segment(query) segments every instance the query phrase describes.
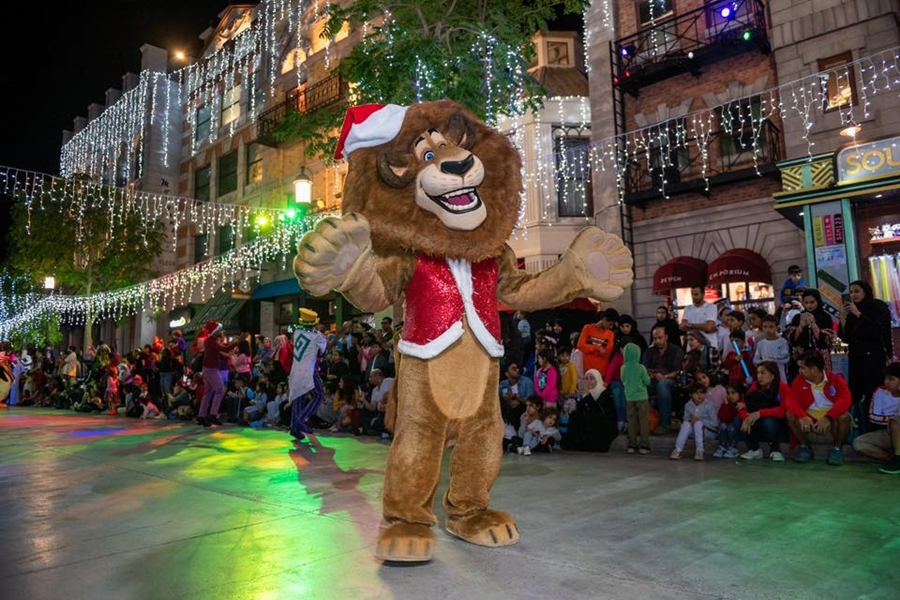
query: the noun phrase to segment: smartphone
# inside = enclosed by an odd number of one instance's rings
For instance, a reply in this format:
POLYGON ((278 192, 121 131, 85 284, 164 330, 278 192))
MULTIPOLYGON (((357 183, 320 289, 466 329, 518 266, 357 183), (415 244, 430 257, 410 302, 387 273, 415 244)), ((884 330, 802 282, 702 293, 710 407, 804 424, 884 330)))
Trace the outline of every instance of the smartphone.
POLYGON ((851 303, 851 295, 848 293, 844 293, 841 297, 842 304, 847 304, 851 303))

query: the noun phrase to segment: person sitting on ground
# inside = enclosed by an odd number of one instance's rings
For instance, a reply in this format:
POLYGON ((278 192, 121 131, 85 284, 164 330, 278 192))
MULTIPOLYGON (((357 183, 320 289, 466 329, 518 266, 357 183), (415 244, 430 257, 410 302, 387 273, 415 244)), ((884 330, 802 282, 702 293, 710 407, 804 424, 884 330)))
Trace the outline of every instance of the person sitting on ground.
POLYGON ((900 363, 894 362, 886 367, 884 377, 884 386, 876 389, 869 407, 868 418, 873 431, 857 436, 853 441, 853 449, 857 452, 874 460, 882 462, 889 462, 894 456, 894 446, 892 442, 889 429, 891 421, 900 417, 900 363))
POLYGON ((709 370, 697 369, 693 374, 693 381, 702 384, 706 389, 706 398, 714 406, 717 411, 726 401, 726 389, 718 380, 713 371, 709 370))
POLYGON ((556 407, 559 397, 559 377, 558 370, 555 363, 555 354, 548 349, 543 349, 537 353, 537 364, 538 368, 535 374, 535 393, 542 398, 545 408, 556 407))
POLYGON ((540 414, 544 407, 542 399, 536 395, 531 395, 525 401, 525 410, 520 419, 518 429, 509 436, 505 430, 503 443, 504 451, 512 453, 517 453, 522 444, 529 425, 533 422, 540 419, 540 414))
POLYGON ((666 332, 668 340, 676 346, 682 347, 681 330, 679 324, 670 314, 667 306, 662 305, 657 307, 656 312, 656 321, 650 329, 651 333, 656 327, 663 327, 666 332))
POLYGON ((719 352, 717 348, 709 345, 707 338, 702 332, 696 331, 691 331, 686 334, 687 344, 687 350, 684 355, 682 363, 682 371, 685 373, 692 373, 699 369, 706 370, 717 370, 719 366, 719 352))
POLYGON ((717 314, 716 306, 705 301, 703 287, 691 287, 691 294, 692 303, 684 308, 682 320, 679 327, 684 334, 690 331, 698 331, 702 333, 707 337, 708 343, 712 346, 717 346, 717 328, 716 324, 717 314))
POLYGON ((545 407, 540 414, 540 418, 534 420, 527 426, 522 445, 517 450, 518 453, 529 457, 533 451, 552 452, 555 444, 561 441, 561 434, 556 425, 558 417, 558 410, 554 407, 545 407))
POLYGON ((183 379, 176 379, 174 385, 172 392, 167 395, 167 403, 169 411, 168 416, 173 419, 178 418, 187 420, 192 418, 192 411, 191 407, 192 401, 191 395, 185 387, 183 379))
POLYGON ((159 408, 150 398, 149 393, 146 394, 142 393, 139 400, 142 411, 140 415, 140 419, 154 419, 159 417, 161 413, 159 408))
POLYGON ((563 441, 565 448, 570 450, 600 452, 608 452, 613 441, 618 435, 617 417, 612 392, 605 384, 604 379, 598 371, 591 369, 585 374, 583 394, 569 415, 568 432, 563 441))
POLYGON ((730 384, 726 387, 726 401, 720 407, 717 413, 717 417, 719 421, 718 446, 714 454, 714 458, 737 458, 740 454, 737 448, 737 442, 739 438, 741 427, 741 421, 737 406, 745 402, 746 388, 741 382, 730 384))
POLYGON ((788 426, 800 444, 795 460, 799 463, 808 463, 814 458, 810 443, 810 435, 815 434, 828 439, 833 445, 828 454, 826 463, 833 466, 841 466, 844 461, 842 447, 846 443, 851 425, 850 407, 851 399, 849 388, 841 375, 825 369, 825 361, 819 352, 812 350, 801 354, 797 361, 799 372, 792 385, 792 392, 786 405, 788 426))
POLYGON ((370 389, 369 398, 363 397, 361 424, 357 431, 358 434, 367 433, 371 435, 377 435, 383 432, 385 428, 384 419, 388 395, 394 382, 393 378, 386 377, 379 369, 373 369, 368 378, 370 389))
POLYGON ((619 348, 624 347, 625 344, 630 342, 638 345, 642 353, 648 346, 647 342, 643 335, 638 331, 637 324, 634 318, 628 314, 623 314, 619 316, 618 325, 618 334, 616 343, 619 348))
MULTIPOLYGON (((748 336, 752 336, 754 345, 754 349, 759 341, 765 337, 765 334, 762 328, 763 320, 769 314, 762 308, 758 307, 754 307, 747 310, 748 336)), ((777 318, 773 317, 777 331, 777 318)))
POLYGON ((746 344, 744 331, 739 329, 731 331, 729 335, 729 341, 732 346, 732 352, 727 355, 722 363, 722 369, 727 373, 727 379, 728 383, 743 382, 746 384, 752 383, 752 372, 753 359, 752 352, 746 344), (733 350, 735 346, 741 350, 739 354, 733 350))
POLYGON ((740 459, 749 460, 759 459, 764 456, 760 446, 760 441, 767 441, 770 446, 770 459, 775 462, 784 462, 784 457, 780 450, 780 444, 787 439, 785 420, 785 405, 792 394, 791 390, 785 382, 781 381, 777 365, 770 361, 763 361, 757 367, 757 378, 748 391, 743 403, 737 404, 739 415, 742 420, 741 431, 747 435, 748 451, 741 455, 740 459))
POLYGON ((686 440, 693 435, 696 448, 694 458, 697 462, 705 459, 704 446, 704 439, 713 440, 717 437, 719 424, 716 407, 706 397, 707 389, 702 383, 696 382, 688 386, 687 391, 691 400, 685 406, 682 424, 676 440, 675 448, 669 458, 675 460, 681 460, 686 440))
POLYGON ((264 427, 266 422, 268 399, 268 385, 263 381, 258 381, 253 396, 250 403, 243 411, 243 421, 254 427, 264 427))

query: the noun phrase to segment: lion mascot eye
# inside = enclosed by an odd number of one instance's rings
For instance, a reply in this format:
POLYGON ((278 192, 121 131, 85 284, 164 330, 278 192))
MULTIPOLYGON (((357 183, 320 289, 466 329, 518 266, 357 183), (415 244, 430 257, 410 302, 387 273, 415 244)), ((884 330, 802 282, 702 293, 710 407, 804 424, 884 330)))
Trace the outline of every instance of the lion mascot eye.
POLYGON ((434 152, 429 150, 424 153, 423 158, 426 161, 430 161, 435 157, 434 152))

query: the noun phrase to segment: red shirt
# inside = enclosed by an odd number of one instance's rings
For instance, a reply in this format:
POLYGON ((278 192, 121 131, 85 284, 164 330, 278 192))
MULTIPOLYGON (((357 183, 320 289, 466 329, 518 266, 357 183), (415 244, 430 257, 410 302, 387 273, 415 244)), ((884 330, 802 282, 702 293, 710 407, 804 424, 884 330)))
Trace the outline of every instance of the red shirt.
MULTIPOLYGON (((848 412, 851 406, 851 395, 847 384, 841 375, 829 371, 825 371, 826 382, 823 391, 826 398, 832 403, 832 407, 825 415, 834 420, 848 412)), ((793 382, 791 388, 793 393, 789 397, 790 401, 786 407, 789 412, 799 418, 809 417, 806 411, 814 403, 813 385, 802 376, 798 375, 793 382)))

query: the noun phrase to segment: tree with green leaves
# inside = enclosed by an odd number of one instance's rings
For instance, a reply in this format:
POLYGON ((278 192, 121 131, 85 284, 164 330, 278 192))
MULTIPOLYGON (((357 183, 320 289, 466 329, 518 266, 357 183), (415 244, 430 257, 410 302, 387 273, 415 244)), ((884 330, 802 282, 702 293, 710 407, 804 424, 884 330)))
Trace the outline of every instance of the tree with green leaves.
MULTIPOLYGON (((404 105, 424 101, 451 99, 464 105, 481 118, 491 122, 501 115, 521 114, 527 110, 540 108, 544 91, 537 81, 528 76, 527 68, 534 51, 532 36, 560 14, 583 10, 586 0, 450 0, 444 2, 409 2, 405 0, 357 0, 344 5, 332 4, 324 37, 334 36, 349 23, 351 30, 364 32, 361 40, 341 62, 338 73, 354 87, 354 103, 392 103, 404 105)), ((282 142, 299 137, 307 141, 307 154, 328 157, 333 150, 335 139, 321 132, 338 130, 347 106, 346 102, 310 113, 293 113, 286 119, 277 135, 282 142)))
MULTIPOLYGON (((19 194, 12 210, 7 270, 30 278, 39 290, 45 276, 54 276, 59 294, 89 296, 94 293, 118 289, 144 281, 153 276, 155 259, 160 255, 166 227, 159 221, 146 222, 134 203, 120 202, 121 210, 113 214, 106 207, 108 203, 96 201, 104 194, 124 195, 126 191, 75 178, 69 179, 56 178, 45 182, 43 188, 35 192, 29 202, 19 194)), ((91 344, 91 327, 97 315, 87 314, 85 318, 85 348, 91 344)))

